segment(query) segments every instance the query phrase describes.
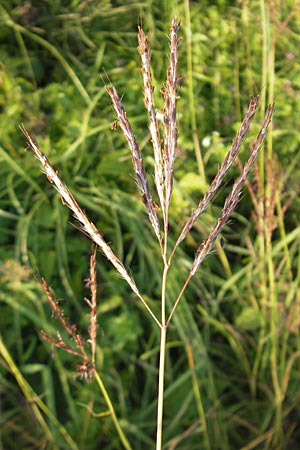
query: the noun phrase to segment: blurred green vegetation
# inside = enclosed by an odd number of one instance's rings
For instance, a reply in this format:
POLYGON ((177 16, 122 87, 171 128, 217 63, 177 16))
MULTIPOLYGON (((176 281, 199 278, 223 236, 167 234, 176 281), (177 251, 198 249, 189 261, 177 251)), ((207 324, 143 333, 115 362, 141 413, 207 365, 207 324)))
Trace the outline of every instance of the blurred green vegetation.
MULTIPOLYGON (((76 359, 58 349, 53 356, 49 345, 39 338, 40 329, 55 337, 59 328, 38 282, 43 275, 53 288, 67 316, 78 325, 87 339, 88 311, 84 298, 90 294, 83 281, 88 277, 91 243, 80 231, 30 152, 25 152, 26 143, 18 127, 22 122, 54 165, 79 202, 130 271, 153 309, 159 314, 161 275, 160 253, 132 177, 131 157, 120 132, 110 128, 115 119, 104 84, 111 81, 117 88, 142 150, 151 185, 154 165, 143 102, 137 41, 137 25, 141 23, 150 40, 157 109, 163 106, 160 90, 165 80, 168 63, 168 34, 173 14, 181 19, 179 75, 183 77, 178 104, 179 135, 170 231, 173 241, 223 160, 252 96, 260 93, 260 109, 239 158, 244 161, 269 101, 277 101, 272 131, 235 214, 223 233, 225 248, 218 244, 191 284, 173 320, 168 337, 164 439, 167 449, 297 449, 299 441, 300 315, 299 141, 300 79, 300 10, 297 0, 201 1, 94 1, 0 1, 0 325, 1 336, 0 395, 0 445, 5 449, 122 449, 109 415, 96 416, 108 409, 95 383, 87 384, 75 377, 76 359)), ((154 447, 159 333, 133 294, 99 253, 97 260, 99 290, 97 368, 104 381, 123 428, 134 449, 154 447)), ((195 227, 174 260, 168 287, 169 307, 177 296, 201 239, 206 236, 239 169, 236 164, 210 210, 195 227)))

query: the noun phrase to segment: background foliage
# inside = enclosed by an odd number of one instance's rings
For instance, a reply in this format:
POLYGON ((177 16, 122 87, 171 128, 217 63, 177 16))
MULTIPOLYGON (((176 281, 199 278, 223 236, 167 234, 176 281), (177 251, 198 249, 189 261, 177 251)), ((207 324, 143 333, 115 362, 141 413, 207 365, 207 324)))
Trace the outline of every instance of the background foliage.
MULTIPOLYGON (((183 79, 178 105, 179 133, 171 228, 174 238, 223 159, 252 95, 261 94, 261 111, 239 158, 243 160, 268 102, 277 100, 273 128, 240 205, 223 235, 226 247, 219 244, 195 278, 175 316, 169 335, 166 384, 165 449, 298 448, 299 436, 300 321, 299 194, 299 156, 300 64, 299 45, 300 7, 298 0, 202 1, 50 1, 5 1, 0 1, 0 131, 0 303, 1 356, 0 377, 2 448, 121 449, 109 416, 95 414, 106 411, 106 404, 93 383, 87 384, 75 377, 76 363, 70 355, 57 351, 54 358, 48 345, 39 338, 41 328, 54 336, 59 327, 40 288, 40 276, 45 277, 63 303, 66 314, 84 331, 88 325, 87 309, 83 299, 89 294, 84 282, 88 275, 88 260, 92 249, 89 241, 79 231, 31 154, 24 152, 25 143, 17 125, 24 123, 77 198, 136 279, 137 284, 158 314, 161 276, 158 249, 132 177, 130 154, 120 133, 110 128, 115 118, 104 86, 108 78, 119 90, 138 141, 142 143, 145 166, 152 175, 153 163, 142 94, 139 56, 137 50, 137 24, 141 23, 150 37, 155 93, 158 107, 162 106, 161 90, 168 65, 168 34, 173 14, 182 19, 179 72, 183 79), (47 410, 34 402, 38 397, 47 410)), ((121 279, 98 254, 100 334, 96 362, 133 449, 154 447, 157 371, 158 331, 121 279)), ((169 288, 170 303, 177 293, 201 238, 205 237, 239 168, 236 164, 220 195, 178 253, 169 288)))

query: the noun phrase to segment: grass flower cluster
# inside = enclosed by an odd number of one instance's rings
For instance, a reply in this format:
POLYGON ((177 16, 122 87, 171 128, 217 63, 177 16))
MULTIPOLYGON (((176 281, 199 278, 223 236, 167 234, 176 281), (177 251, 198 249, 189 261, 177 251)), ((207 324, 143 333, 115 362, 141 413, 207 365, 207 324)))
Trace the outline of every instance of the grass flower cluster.
MULTIPOLYGON (((172 264, 176 264, 175 252, 202 214, 211 204, 227 173, 235 160, 258 107, 259 96, 252 98, 247 111, 231 146, 206 192, 187 218, 172 248, 169 239, 169 216, 173 190, 174 172, 177 154, 177 137, 179 128, 176 111, 182 79, 178 73, 178 49, 180 42, 179 34, 180 24, 175 17, 171 24, 169 65, 166 81, 161 90, 164 104, 160 112, 163 118, 163 125, 158 121, 154 98, 150 61, 151 57, 148 38, 140 26, 138 33, 138 49, 140 54, 144 97, 144 104, 148 114, 150 132, 154 158, 154 181, 156 193, 151 192, 147 177, 151 176, 144 168, 142 153, 117 90, 113 85, 106 88, 107 92, 111 99, 117 120, 131 153, 134 177, 159 246, 163 265, 161 280, 160 317, 157 316, 137 286, 134 278, 116 254, 101 232, 89 218, 52 165, 48 158, 40 148, 25 127, 21 128, 29 146, 39 161, 48 179, 58 191, 64 205, 69 208, 80 225, 82 232, 90 238, 129 286, 141 302, 160 331, 160 351, 158 373, 157 420, 156 449, 160 450, 163 445, 163 423, 167 330, 178 305, 192 278, 196 274, 204 260, 211 251, 215 242, 239 201, 243 187, 252 168, 257 160, 260 148, 266 135, 274 109, 274 103, 270 104, 260 130, 250 149, 248 158, 225 200, 219 216, 204 240, 198 243, 198 248, 186 279, 179 292, 173 292, 172 308, 168 309, 166 299, 169 270, 172 264)), ((59 334, 55 339, 42 331, 42 337, 56 347, 64 350, 78 357, 78 373, 90 381, 95 376, 108 402, 108 406, 120 438, 125 448, 132 448, 117 419, 97 370, 96 352, 97 324, 97 311, 96 252, 91 256, 89 285, 91 292, 91 300, 85 299, 90 309, 89 339, 88 343, 91 347, 91 353, 86 352, 86 344, 76 326, 69 323, 45 279, 42 279, 42 285, 53 311, 72 340, 75 346, 64 342, 59 334)))

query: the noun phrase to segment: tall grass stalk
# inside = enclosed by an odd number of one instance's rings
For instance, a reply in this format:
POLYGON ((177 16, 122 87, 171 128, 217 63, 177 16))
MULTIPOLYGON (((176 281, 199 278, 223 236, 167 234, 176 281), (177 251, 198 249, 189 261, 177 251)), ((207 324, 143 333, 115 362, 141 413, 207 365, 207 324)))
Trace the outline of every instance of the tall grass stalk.
MULTIPOLYGON (((260 195, 258 197, 261 213, 259 215, 260 255, 261 253, 260 263, 262 267, 261 273, 262 281, 264 309, 270 311, 270 329, 265 331, 270 334, 271 345, 270 358, 270 369, 272 380, 274 395, 274 402, 275 422, 274 435, 272 438, 274 446, 282 445, 282 407, 284 398, 279 364, 280 354, 278 329, 279 323, 279 317, 278 312, 279 302, 277 284, 275 272, 276 268, 274 259, 272 255, 273 251, 272 237, 274 229, 277 225, 274 215, 275 211, 275 200, 280 191, 279 175, 273 160, 273 150, 272 133, 270 133, 266 141, 266 154, 260 156, 260 195)), ((260 2, 263 43, 262 50, 262 72, 261 76, 264 89, 264 102, 266 102, 267 96, 270 98, 274 96, 275 67, 275 57, 276 37, 275 28, 278 24, 274 11, 274 7, 267 1, 261 0, 260 2)))
MULTIPOLYGON (((83 232, 95 243, 140 300, 151 318, 160 329, 160 344, 157 411, 156 449, 161 450, 163 442, 164 389, 166 354, 167 331, 172 318, 192 278, 196 274, 204 260, 211 251, 217 239, 239 201, 242 189, 250 171, 256 161, 273 113, 274 103, 270 104, 258 135, 252 146, 247 160, 225 201, 218 218, 205 239, 199 243, 195 257, 185 281, 177 294, 174 291, 173 306, 168 311, 166 300, 169 268, 175 259, 176 249, 187 236, 194 224, 211 203, 236 157, 258 107, 258 96, 251 99, 248 110, 219 170, 197 207, 191 212, 172 249, 169 240, 169 211, 173 188, 174 166, 177 154, 177 125, 176 106, 181 79, 178 74, 179 23, 174 17, 170 32, 170 62, 165 83, 161 91, 164 99, 164 105, 161 112, 163 116, 163 124, 160 128, 155 107, 150 64, 150 52, 148 38, 140 27, 138 33, 138 48, 141 58, 144 103, 149 117, 149 127, 154 153, 154 182, 157 193, 157 202, 150 189, 140 149, 115 86, 108 86, 107 91, 111 99, 119 125, 130 149, 135 176, 135 180, 159 246, 163 265, 161 284, 161 317, 157 317, 138 288, 133 277, 77 202, 48 159, 25 128, 21 127, 28 144, 40 162, 48 179, 58 191, 64 204, 69 207, 78 221, 83 232)), ((45 280, 41 282, 54 311, 74 343, 75 348, 65 343, 60 335, 55 339, 42 332, 42 337, 57 347, 65 350, 79 358, 78 369, 79 374, 88 380, 94 377, 99 378, 95 359, 96 337, 96 299, 95 252, 91 259, 91 272, 90 276, 91 300, 86 301, 91 310, 89 331, 91 348, 91 356, 87 353, 83 340, 76 327, 68 322, 45 280)), ((109 396, 106 401, 119 436, 125 448, 131 448, 116 417, 109 396)), ((209 448, 209 441, 206 440, 206 447, 209 448)), ((199 414, 205 419, 203 412, 199 414)))
POLYGON ((197 130, 196 110, 195 103, 194 91, 193 86, 193 69, 192 46, 192 32, 191 25, 190 8, 190 4, 189 0, 185 0, 184 4, 186 19, 186 33, 187 61, 188 91, 190 110, 191 121, 193 144, 194 142, 196 161, 197 159, 198 170, 201 177, 205 185, 206 180, 205 171, 199 138, 197 130))

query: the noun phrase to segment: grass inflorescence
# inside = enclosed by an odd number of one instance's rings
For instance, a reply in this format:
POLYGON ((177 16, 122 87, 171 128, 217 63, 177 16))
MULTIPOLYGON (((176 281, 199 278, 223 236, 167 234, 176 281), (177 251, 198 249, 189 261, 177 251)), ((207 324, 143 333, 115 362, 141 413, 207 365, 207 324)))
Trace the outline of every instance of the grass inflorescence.
MULTIPOLYGON (((82 231, 95 243, 142 303, 160 330, 160 351, 158 371, 157 422, 156 449, 161 450, 163 443, 163 430, 164 392, 167 337, 167 330, 183 295, 192 278, 198 271, 204 260, 211 251, 218 237, 238 204, 242 190, 250 171, 256 162, 274 110, 274 103, 270 104, 260 130, 250 149, 248 158, 240 171, 240 175, 233 184, 215 223, 204 240, 198 243, 198 248, 183 286, 177 292, 168 286, 168 275, 171 265, 176 265, 175 251, 187 236, 197 220, 211 204, 226 175, 237 155, 257 109, 259 97, 254 97, 251 101, 247 112, 228 152, 206 192, 183 226, 178 238, 172 248, 169 238, 169 220, 174 180, 174 172, 178 146, 177 103, 179 96, 181 78, 178 73, 178 53, 180 24, 175 17, 172 22, 170 34, 170 63, 167 73, 167 79, 161 91, 164 101, 164 105, 160 112, 163 118, 163 124, 160 128, 154 101, 150 61, 150 51, 148 38, 140 26, 138 33, 138 48, 141 56, 144 103, 147 111, 154 158, 154 183, 157 191, 155 197, 150 189, 140 147, 136 139, 125 110, 115 86, 109 86, 106 90, 110 97, 122 132, 131 152, 135 180, 159 245, 163 268, 161 276, 160 318, 158 318, 143 294, 139 290, 132 274, 128 270, 105 239, 101 231, 90 219, 51 164, 48 158, 36 143, 24 126, 20 127, 28 144, 40 162, 47 177, 60 194, 63 204, 69 208, 79 223, 82 231), (172 292, 172 306, 168 309, 167 300, 167 292, 172 292)), ((42 331, 42 337, 56 347, 64 350, 79 358, 78 373, 90 380, 95 376, 100 384, 97 368, 96 352, 97 322, 95 259, 96 253, 91 257, 91 273, 90 277, 91 299, 86 301, 90 309, 89 341, 92 351, 89 357, 85 349, 86 343, 75 325, 71 325, 52 293, 45 279, 42 279, 42 286, 55 314, 75 344, 75 348, 64 342, 61 336, 54 338, 42 331)), ((122 430, 109 400, 108 406, 120 438, 126 449, 131 447, 122 430)))

